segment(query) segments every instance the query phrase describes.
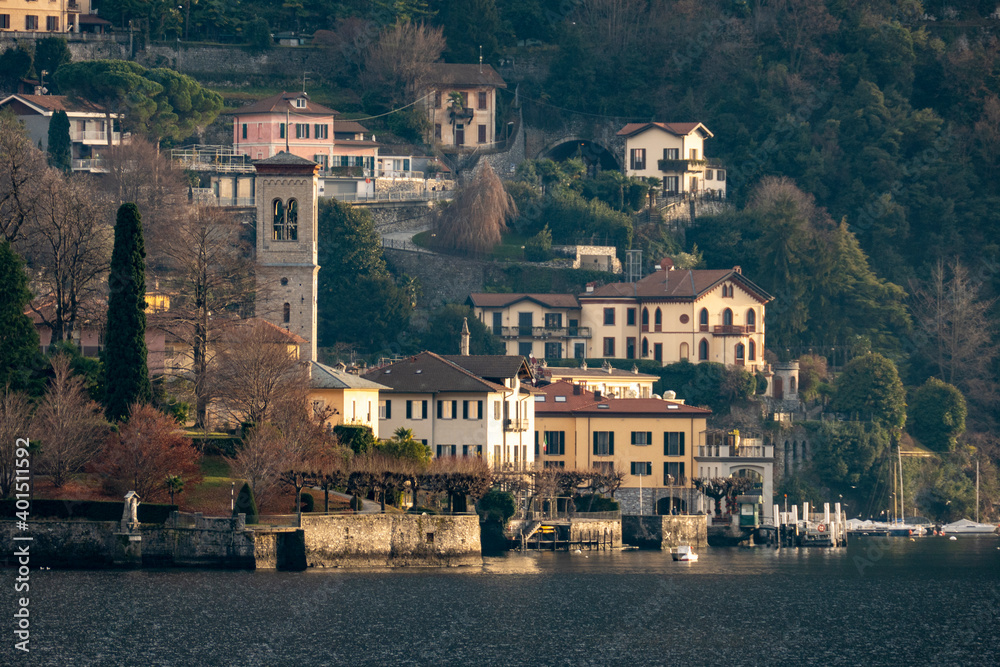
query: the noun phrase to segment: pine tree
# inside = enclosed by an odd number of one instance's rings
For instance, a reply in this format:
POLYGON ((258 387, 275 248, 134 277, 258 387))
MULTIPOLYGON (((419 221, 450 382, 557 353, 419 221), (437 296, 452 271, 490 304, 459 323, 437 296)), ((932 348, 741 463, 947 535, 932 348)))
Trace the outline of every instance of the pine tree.
POLYGON ((23 262, 7 240, 0 240, 0 293, 0 388, 9 385, 11 389, 18 390, 26 388, 33 375, 39 352, 39 337, 31 320, 25 313, 31 298, 23 262))
POLYGON ((48 150, 50 166, 66 172, 72 171, 71 153, 70 123, 65 111, 60 110, 54 112, 49 124, 48 133, 48 150))
POLYGON ((106 385, 105 408, 109 421, 120 421, 127 418, 131 404, 150 402, 152 394, 147 365, 144 262, 145 254, 140 213, 134 203, 125 203, 118 209, 109 281, 110 294, 108 312, 104 363, 106 385))

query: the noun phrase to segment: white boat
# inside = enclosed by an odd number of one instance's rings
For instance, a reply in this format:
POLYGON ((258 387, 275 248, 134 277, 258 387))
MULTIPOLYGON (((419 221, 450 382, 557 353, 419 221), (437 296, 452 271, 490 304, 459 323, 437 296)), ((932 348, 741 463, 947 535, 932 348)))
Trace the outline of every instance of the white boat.
POLYGON ((997 526, 992 524, 983 523, 979 523, 966 519, 962 519, 958 521, 945 525, 941 528, 944 534, 988 534, 997 532, 997 526))
POLYGON ((672 549, 671 550, 671 554, 674 561, 689 561, 693 562, 698 560, 698 555, 695 553, 690 545, 681 545, 672 549))

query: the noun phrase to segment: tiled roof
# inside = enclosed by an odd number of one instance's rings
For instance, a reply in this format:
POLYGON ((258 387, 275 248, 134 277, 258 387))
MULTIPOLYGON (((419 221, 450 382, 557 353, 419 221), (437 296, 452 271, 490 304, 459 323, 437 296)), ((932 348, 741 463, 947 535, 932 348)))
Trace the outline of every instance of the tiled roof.
POLYGON ((388 387, 387 392, 392 393, 476 392, 506 392, 510 390, 498 384, 488 381, 432 352, 423 352, 415 356, 372 371, 363 375, 363 378, 388 387))
POLYGON ((254 165, 288 165, 315 166, 317 163, 284 151, 282 151, 271 157, 253 162, 254 165))
POLYGON ((347 372, 336 369, 312 360, 311 365, 311 384, 313 388, 336 389, 371 389, 386 390, 388 387, 347 372))
POLYGON ((604 397, 596 400, 594 392, 582 391, 578 394, 574 385, 565 381, 559 381, 538 390, 545 395, 545 401, 536 400, 534 405, 536 417, 576 414, 595 416, 605 415, 619 417, 625 415, 671 417, 679 416, 691 418, 711 415, 711 410, 654 398, 614 398, 604 397), (566 400, 555 400, 557 396, 566 400))
POLYGON ((655 122, 648 122, 646 123, 630 123, 625 125, 622 129, 617 132, 617 135, 629 137, 655 127, 677 136, 684 136, 690 134, 697 129, 701 128, 708 138, 714 136, 702 123, 698 122, 671 123, 655 122))
POLYGON ((551 377, 555 381, 564 378, 609 379, 616 380, 657 380, 660 376, 644 373, 634 373, 628 370, 613 368, 609 370, 601 368, 584 368, 546 367, 542 373, 547 377, 551 377))
POLYGON ((670 271, 661 269, 634 283, 613 283, 597 288, 592 292, 581 294, 577 297, 581 300, 607 298, 635 298, 686 301, 693 300, 706 293, 725 280, 731 280, 737 283, 763 303, 773 300, 772 296, 734 269, 708 270, 674 270, 670 271))
POLYGON ((472 293, 469 298, 471 305, 475 307, 498 308, 509 306, 524 300, 533 301, 543 306, 554 308, 581 308, 575 295, 569 294, 540 294, 518 293, 472 293))
POLYGON ((424 80, 427 84, 434 85, 439 84, 449 86, 476 86, 485 85, 506 88, 506 83, 490 65, 468 64, 435 63, 428 66, 424 80))
POLYGON ((355 133, 366 133, 370 131, 358 122, 351 120, 336 120, 334 124, 334 132, 336 133, 340 132, 355 133))
POLYGON ((308 343, 306 339, 286 329, 284 329, 266 320, 259 318, 246 318, 248 319, 234 320, 224 325, 221 337, 224 341, 226 338, 225 329, 228 328, 234 329, 248 326, 254 324, 262 324, 266 330, 276 333, 289 344, 293 344, 300 345, 308 343))
POLYGON ((442 355, 443 359, 455 364, 476 375, 491 381, 496 381, 518 377, 524 371, 530 378, 531 372, 523 356, 505 355, 442 355))
POLYGON ((58 111, 92 113, 104 114, 107 110, 102 106, 82 99, 59 95, 27 95, 17 94, 5 98, 0 104, 4 106, 15 100, 25 102, 48 111, 58 111))
POLYGON ((307 99, 306 108, 295 107, 291 101, 302 96, 302 92, 283 92, 277 95, 259 101, 249 106, 233 110, 229 113, 237 115, 256 113, 286 113, 302 115, 321 115, 328 116, 337 114, 338 112, 307 99))

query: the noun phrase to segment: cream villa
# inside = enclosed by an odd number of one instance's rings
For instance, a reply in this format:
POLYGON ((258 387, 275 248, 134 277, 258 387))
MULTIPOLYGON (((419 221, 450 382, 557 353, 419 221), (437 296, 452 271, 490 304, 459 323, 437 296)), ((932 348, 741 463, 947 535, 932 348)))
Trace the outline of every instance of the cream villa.
POLYGON ((675 509, 680 512, 695 511, 698 493, 692 488, 691 479, 696 473, 694 459, 710 410, 685 405, 681 402, 654 398, 611 398, 599 392, 591 392, 581 385, 560 381, 539 389, 535 397, 535 438, 537 455, 545 467, 574 469, 609 468, 627 473, 622 488, 615 494, 625 513, 668 514, 675 509), (640 507, 640 487, 642 491, 642 503, 640 507))
POLYGON ((710 192, 724 198, 726 193, 726 170, 719 164, 706 158, 704 145, 706 140, 714 136, 703 124, 696 122, 675 123, 650 122, 626 124, 617 134, 624 137, 626 145, 625 172, 628 176, 661 178, 664 193, 671 194, 710 192))

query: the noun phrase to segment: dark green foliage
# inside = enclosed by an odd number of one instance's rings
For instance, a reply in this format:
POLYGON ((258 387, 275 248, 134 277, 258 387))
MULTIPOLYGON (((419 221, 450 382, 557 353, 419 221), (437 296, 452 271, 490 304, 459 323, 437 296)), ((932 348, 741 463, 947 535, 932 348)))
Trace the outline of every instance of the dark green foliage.
POLYGON ((444 35, 448 44, 447 61, 455 63, 476 63, 480 55, 480 48, 485 63, 493 62, 499 54, 500 42, 497 37, 506 40, 507 36, 500 21, 495 0, 442 0, 439 21, 444 25, 444 35))
POLYGON ((235 500, 233 512, 234 516, 241 513, 246 514, 246 524, 256 524, 258 521, 259 513, 254 494, 252 489, 249 484, 245 482, 241 488, 235 500))
POLYGON ((577 496, 573 500, 577 512, 612 512, 620 510, 620 506, 617 500, 597 494, 586 494, 577 496))
POLYGON ((7 386, 14 390, 27 390, 38 365, 39 353, 39 338, 32 320, 25 313, 32 297, 28 287, 28 279, 22 260, 6 240, 0 240, 0 295, 0 387, 7 386))
POLYGON ((784 475, 775 490, 776 501, 783 512, 787 501, 788 507, 795 505, 800 505, 804 502, 808 502, 814 507, 818 507, 824 500, 828 500, 827 496, 823 495, 816 487, 812 480, 801 474, 784 475))
POLYGON ((315 501, 314 497, 311 493, 307 492, 301 492, 301 512, 313 512, 315 507, 315 501))
POLYGON ((422 143, 430 122, 428 116, 422 108, 416 106, 396 113, 393 113, 386 117, 386 125, 391 132, 405 141, 417 144, 422 143))
POLYGON ((841 490, 854 486, 858 487, 855 496, 866 497, 878 479, 878 463, 890 450, 890 433, 877 424, 868 422, 823 422, 815 432, 812 440, 813 450, 813 468, 825 482, 839 486, 841 490))
POLYGON ((467 319, 470 333, 470 354, 476 355, 491 354, 505 354, 505 346, 502 340, 493 334, 491 330, 478 320, 469 305, 447 304, 434 311, 429 320, 427 329, 420 339, 422 348, 435 353, 448 355, 459 354, 463 319, 467 319))
POLYGON ((908 417, 907 430, 924 445, 933 450, 941 452, 953 451, 957 444, 957 438, 964 433, 967 410, 965 398, 959 389, 936 378, 929 378, 923 385, 914 391, 907 409, 908 417))
POLYGON ((320 201, 319 218, 319 252, 318 303, 319 317, 318 334, 321 346, 327 347, 339 343, 355 344, 371 352, 394 343, 407 326, 411 308, 409 297, 404 289, 396 285, 389 273, 381 252, 381 242, 368 211, 329 199, 320 201))
POLYGON ((0 56, 0 87, 9 92, 14 92, 20 79, 28 76, 32 68, 32 54, 22 45, 6 48, 0 56))
POLYGON ((540 262, 549 260, 552 254, 551 250, 552 246, 552 235, 547 225, 543 229, 525 243, 524 252, 526 260, 540 262))
POLYGON ((617 282, 621 276, 604 272, 579 269, 557 269, 545 267, 528 266, 518 264, 503 269, 504 278, 487 286, 486 291, 514 293, 583 293, 588 282, 617 282))
MULTIPOLYGON (((68 519, 81 519, 95 521, 121 521, 125 504, 120 501, 97 501, 83 500, 41 499, 35 498, 31 504, 31 518, 68 519)), ((140 502, 137 513, 139 523, 165 523, 172 513, 180 508, 175 504, 156 504, 140 502)), ((0 517, 11 518, 16 514, 16 499, 2 499, 0 503, 0 517)))
POLYGON ((130 202, 119 207, 115 229, 115 240, 109 277, 109 300, 104 358, 106 396, 104 403, 108 421, 120 421, 128 417, 130 406, 136 403, 149 403, 153 395, 147 365, 145 297, 145 253, 141 217, 136 206, 130 202))
POLYGON ((702 362, 694 365, 686 360, 662 367, 659 371, 660 379, 654 386, 654 391, 660 393, 670 390, 677 391, 677 398, 682 398, 690 405, 708 407, 718 414, 726 414, 734 401, 746 400, 757 392, 756 377, 742 368, 730 367, 714 362, 702 362))
POLYGON ((362 498, 358 495, 354 495, 351 499, 349 505, 351 509, 357 512, 361 512, 364 507, 362 498))
POLYGON ((167 68, 156 68, 145 71, 145 78, 162 86, 162 91, 157 97, 157 112, 151 119, 148 130, 151 135, 164 140, 179 140, 189 136, 198 128, 210 124, 222 109, 223 101, 220 95, 201 86, 195 79, 167 68))
POLYGON ((71 62, 72 58, 66 39, 53 36, 48 36, 40 39, 35 44, 34 67, 36 72, 40 77, 43 70, 47 72, 46 79, 50 94, 58 94, 58 90, 53 90, 54 85, 51 78, 60 66, 71 62))
POLYGON ((49 124, 47 141, 48 145, 49 165, 65 172, 71 171, 72 167, 70 128, 69 120, 65 111, 59 110, 53 113, 49 124))
POLYGON ((497 489, 492 489, 477 502, 477 510, 483 519, 494 519, 504 523, 513 516, 516 510, 516 502, 513 494, 509 492, 501 491, 497 489))
POLYGON ((873 353, 850 360, 836 380, 836 391, 832 406, 834 410, 847 415, 851 418, 874 422, 887 429, 901 428, 905 424, 906 412, 905 393, 894 364, 887 358, 877 353, 873 353))
POLYGON ((272 48, 274 44, 270 28, 266 19, 258 17, 249 24, 246 31, 246 40, 248 48, 253 52, 260 53, 268 50, 272 48))
POLYGON ((351 449, 356 454, 364 454, 374 449, 377 442, 370 427, 366 426, 338 424, 333 430, 340 444, 351 449))

